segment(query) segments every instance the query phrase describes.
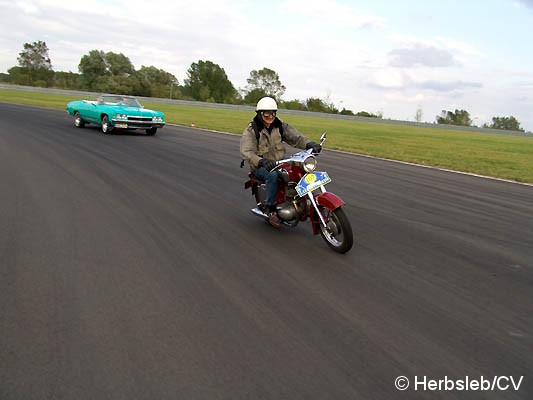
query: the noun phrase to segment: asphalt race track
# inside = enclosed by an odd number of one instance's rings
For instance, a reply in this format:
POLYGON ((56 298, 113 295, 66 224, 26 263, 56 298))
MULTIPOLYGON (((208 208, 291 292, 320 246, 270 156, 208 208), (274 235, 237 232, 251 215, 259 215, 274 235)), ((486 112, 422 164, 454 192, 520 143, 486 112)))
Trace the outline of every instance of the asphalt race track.
POLYGON ((57 399, 307 399, 533 399, 533 187, 434 170, 326 150, 319 156, 319 169, 327 170, 334 181, 327 188, 342 197, 357 238, 353 249, 344 256, 332 252, 320 237, 312 235, 309 223, 278 231, 250 213, 254 199, 243 188, 247 169, 239 169, 239 136, 168 125, 153 138, 138 134, 103 135, 95 125, 77 130, 67 112, 0 103, 0 400, 57 399))

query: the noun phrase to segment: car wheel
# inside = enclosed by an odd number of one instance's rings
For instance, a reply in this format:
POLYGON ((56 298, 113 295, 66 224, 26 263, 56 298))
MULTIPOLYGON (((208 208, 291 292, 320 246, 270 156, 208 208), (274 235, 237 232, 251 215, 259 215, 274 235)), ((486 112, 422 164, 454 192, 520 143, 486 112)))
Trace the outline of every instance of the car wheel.
POLYGON ((156 134, 157 130, 157 128, 155 127, 151 127, 153 128, 146 129, 146 134, 149 136, 154 136, 156 134))
POLYGON ((108 116, 106 115, 104 115, 102 119, 102 122, 101 129, 104 134, 107 134, 111 132, 113 128, 113 127, 109 121, 108 116))
POLYGON ((74 116, 74 123, 77 128, 82 128, 85 126, 85 122, 81 117, 79 113, 80 112, 76 112, 74 116))

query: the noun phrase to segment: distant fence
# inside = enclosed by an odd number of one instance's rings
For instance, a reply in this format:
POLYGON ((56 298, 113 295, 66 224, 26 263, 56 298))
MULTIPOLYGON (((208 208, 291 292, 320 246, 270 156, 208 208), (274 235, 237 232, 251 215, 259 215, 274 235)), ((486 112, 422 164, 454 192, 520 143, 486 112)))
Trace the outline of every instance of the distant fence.
MULTIPOLYGON (((475 127, 459 126, 431 123, 422 123, 411 121, 406 121, 374 118, 314 112, 282 109, 283 114, 290 115, 312 116, 326 118, 350 120, 365 122, 412 126, 426 127, 486 133, 533 137, 533 132, 522 132, 485 128, 475 127)), ((194 101, 170 99, 134 96, 143 101, 170 104, 194 106, 221 109, 227 109, 254 112, 254 107, 242 105, 223 104, 194 101)), ((5 84, 0 83, 0 89, 40 92, 45 92, 57 94, 86 96, 91 98, 100 95, 100 92, 92 92, 36 87, 5 84)))

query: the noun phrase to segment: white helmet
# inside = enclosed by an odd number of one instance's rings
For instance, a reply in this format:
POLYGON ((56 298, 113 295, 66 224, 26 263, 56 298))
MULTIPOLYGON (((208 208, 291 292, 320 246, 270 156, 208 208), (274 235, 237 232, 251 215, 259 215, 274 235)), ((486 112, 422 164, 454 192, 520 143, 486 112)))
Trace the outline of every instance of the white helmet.
POLYGON ((277 111, 277 104, 275 100, 273 98, 269 97, 262 97, 258 102, 256 107, 256 111, 277 111))

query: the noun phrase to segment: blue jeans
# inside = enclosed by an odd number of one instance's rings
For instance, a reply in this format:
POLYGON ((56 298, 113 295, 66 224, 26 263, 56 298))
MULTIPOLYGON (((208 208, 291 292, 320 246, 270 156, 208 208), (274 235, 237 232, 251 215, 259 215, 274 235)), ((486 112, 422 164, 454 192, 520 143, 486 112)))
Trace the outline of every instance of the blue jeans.
POLYGON ((266 192, 265 205, 272 206, 276 205, 276 194, 278 186, 278 170, 273 171, 271 172, 263 167, 259 167, 254 173, 255 177, 264 181, 266 185, 266 192))

